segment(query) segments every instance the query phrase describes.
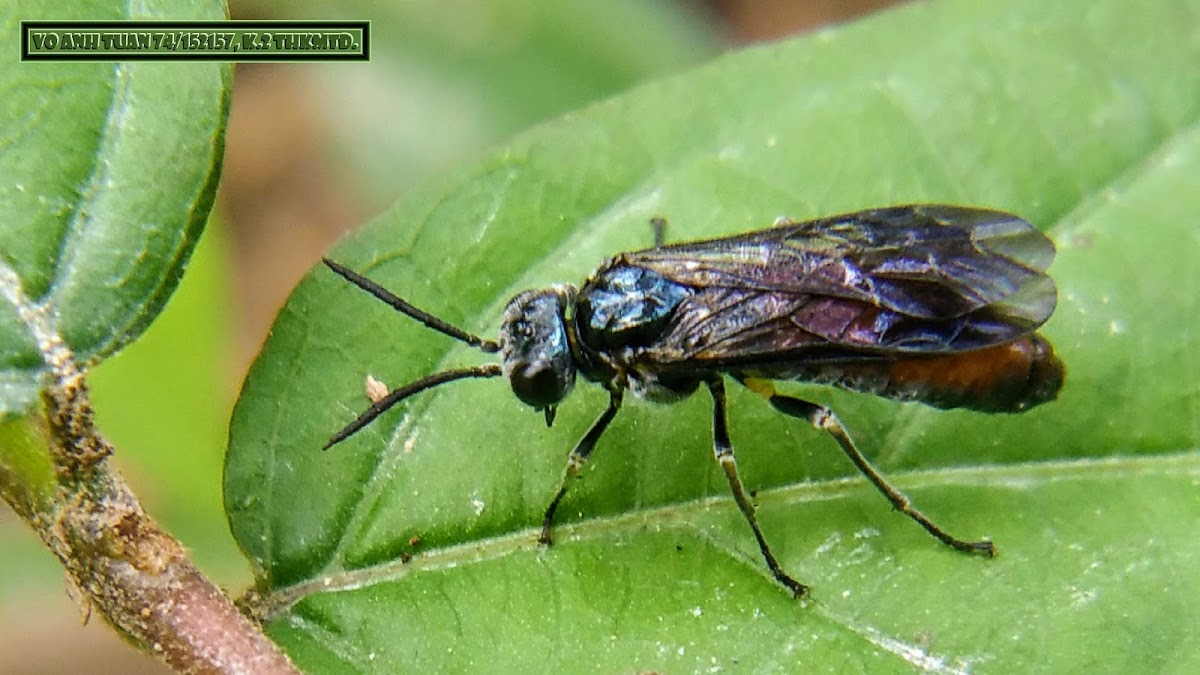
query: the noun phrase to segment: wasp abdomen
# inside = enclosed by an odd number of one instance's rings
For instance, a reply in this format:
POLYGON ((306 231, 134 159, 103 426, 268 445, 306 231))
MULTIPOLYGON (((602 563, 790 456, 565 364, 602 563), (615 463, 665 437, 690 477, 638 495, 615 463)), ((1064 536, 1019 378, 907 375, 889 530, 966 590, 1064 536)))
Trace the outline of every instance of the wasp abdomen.
POLYGON ((883 396, 895 397, 892 392, 901 393, 912 392, 912 398, 940 408, 967 408, 987 412, 1004 412, 1015 413, 1055 399, 1064 381, 1065 368, 1048 341, 1036 334, 1028 334, 1008 343, 975 351, 894 361, 888 368, 889 385, 883 396))
POLYGON ((903 358, 862 361, 848 360, 792 361, 781 367, 738 369, 739 377, 788 379, 827 385, 902 401, 915 401, 943 409, 964 408, 985 412, 1015 413, 1055 399, 1063 383, 1065 370, 1049 342, 1037 334, 1029 334, 1004 344, 973 351, 928 356, 916 355, 903 358))

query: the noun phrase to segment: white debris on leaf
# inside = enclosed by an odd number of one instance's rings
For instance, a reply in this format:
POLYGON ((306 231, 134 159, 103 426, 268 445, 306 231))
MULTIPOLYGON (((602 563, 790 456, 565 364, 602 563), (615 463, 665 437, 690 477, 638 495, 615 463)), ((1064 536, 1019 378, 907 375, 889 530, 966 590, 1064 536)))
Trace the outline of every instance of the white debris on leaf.
POLYGON ((367 374, 365 381, 365 392, 368 399, 373 403, 377 403, 388 395, 389 390, 385 383, 377 379, 373 375, 367 374))

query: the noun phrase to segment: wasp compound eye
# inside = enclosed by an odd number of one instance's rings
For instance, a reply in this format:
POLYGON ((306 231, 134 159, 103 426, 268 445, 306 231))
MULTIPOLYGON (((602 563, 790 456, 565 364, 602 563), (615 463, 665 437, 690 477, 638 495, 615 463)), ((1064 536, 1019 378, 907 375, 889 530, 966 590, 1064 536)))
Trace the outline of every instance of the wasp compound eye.
POLYGON ((515 395, 524 403, 538 409, 557 404, 571 391, 575 380, 575 370, 563 317, 569 292, 566 288, 523 292, 512 299, 505 310, 500 333, 500 341, 503 360, 503 371, 515 395))

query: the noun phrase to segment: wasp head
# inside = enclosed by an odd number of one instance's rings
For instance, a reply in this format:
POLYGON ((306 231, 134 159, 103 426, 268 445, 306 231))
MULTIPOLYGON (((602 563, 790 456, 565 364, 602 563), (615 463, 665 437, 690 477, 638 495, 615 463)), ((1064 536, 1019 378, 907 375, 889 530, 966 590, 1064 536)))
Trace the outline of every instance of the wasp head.
POLYGON ((574 385, 576 370, 572 359, 566 326, 566 311, 577 291, 571 286, 557 286, 549 289, 531 290, 519 294, 509 301, 503 315, 499 336, 502 359, 502 370, 517 398, 532 407, 545 412, 548 425, 553 419, 553 407, 568 395, 574 385))

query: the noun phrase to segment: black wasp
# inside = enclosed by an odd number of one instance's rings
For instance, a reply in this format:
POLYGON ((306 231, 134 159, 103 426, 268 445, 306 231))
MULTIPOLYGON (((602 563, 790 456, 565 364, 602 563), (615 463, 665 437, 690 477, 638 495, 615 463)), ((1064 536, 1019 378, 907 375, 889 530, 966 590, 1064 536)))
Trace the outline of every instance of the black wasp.
POLYGON ((324 264, 347 280, 427 326, 488 353, 501 353, 501 363, 442 371, 391 391, 326 443, 326 449, 350 436, 390 407, 419 392, 458 379, 506 376, 515 395, 552 423, 556 406, 571 392, 577 373, 609 391, 609 405, 571 452, 564 475, 544 514, 540 542, 550 544, 556 508, 621 406, 626 389, 653 402, 677 402, 704 385, 713 398, 713 450, 773 576, 799 597, 808 589, 780 568, 757 522, 754 507, 739 476, 727 427, 725 375, 766 399, 777 410, 828 432, 859 470, 899 509, 944 543, 960 551, 995 555, 991 541, 964 541, 947 533, 918 510, 867 461, 835 414, 826 407, 777 392, 771 380, 800 380, 939 407, 1015 413, 1054 399, 1063 384, 1064 367, 1047 340, 1033 332, 1049 318, 1056 305, 1056 286, 1044 272, 1055 254, 1052 242, 1025 220, 1001 211, 948 205, 911 205, 868 210, 803 222, 780 221, 772 228, 725 238, 667 245, 662 242, 662 221, 656 221, 656 246, 615 256, 600 266, 579 289, 570 285, 521 292, 504 309, 498 342, 478 337, 418 309, 364 277, 327 258, 324 264))

